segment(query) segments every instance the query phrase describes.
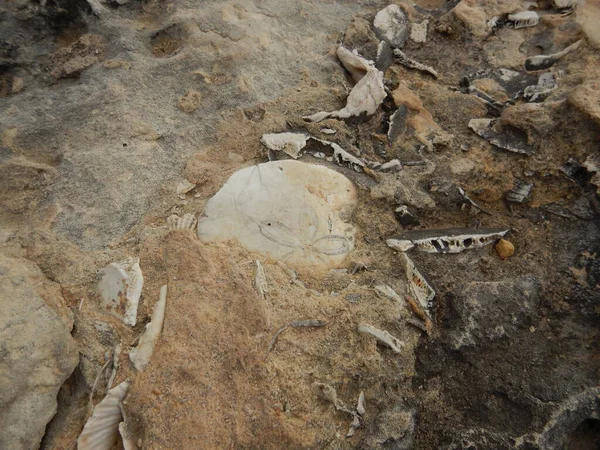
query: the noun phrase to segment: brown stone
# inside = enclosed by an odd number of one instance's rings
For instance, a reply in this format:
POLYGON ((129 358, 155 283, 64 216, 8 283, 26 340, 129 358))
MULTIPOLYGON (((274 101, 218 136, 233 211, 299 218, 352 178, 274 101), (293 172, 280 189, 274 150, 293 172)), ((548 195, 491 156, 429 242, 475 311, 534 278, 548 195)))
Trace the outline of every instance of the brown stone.
POLYGON ((509 241, 501 238, 495 246, 496 251, 499 257, 503 260, 513 256, 515 249, 514 245, 509 241))

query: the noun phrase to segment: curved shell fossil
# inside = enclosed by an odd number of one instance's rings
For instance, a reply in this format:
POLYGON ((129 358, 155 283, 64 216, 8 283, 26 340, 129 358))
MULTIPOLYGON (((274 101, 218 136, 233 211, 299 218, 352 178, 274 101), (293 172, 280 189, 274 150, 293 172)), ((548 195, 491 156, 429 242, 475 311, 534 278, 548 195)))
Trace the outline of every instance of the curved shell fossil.
POLYGON ((124 400, 129 386, 129 382, 125 381, 109 391, 105 398, 95 407, 92 415, 87 421, 78 439, 77 444, 78 450, 110 450, 114 445, 118 438, 119 430, 119 424, 122 420, 122 413, 119 404, 124 400))

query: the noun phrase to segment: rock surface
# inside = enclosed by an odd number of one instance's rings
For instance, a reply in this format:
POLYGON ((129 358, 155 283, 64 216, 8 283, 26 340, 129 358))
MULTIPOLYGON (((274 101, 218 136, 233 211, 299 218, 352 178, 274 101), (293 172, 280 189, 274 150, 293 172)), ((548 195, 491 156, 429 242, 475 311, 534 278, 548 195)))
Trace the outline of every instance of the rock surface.
POLYGON ((69 332, 71 320, 56 288, 43 289, 40 279, 43 275, 28 261, 0 254, 0 341, 0 413, 0 449, 28 450, 38 448, 48 423, 57 411, 57 391, 75 368, 79 360, 77 346, 69 332), (48 305, 41 296, 49 296, 48 305))

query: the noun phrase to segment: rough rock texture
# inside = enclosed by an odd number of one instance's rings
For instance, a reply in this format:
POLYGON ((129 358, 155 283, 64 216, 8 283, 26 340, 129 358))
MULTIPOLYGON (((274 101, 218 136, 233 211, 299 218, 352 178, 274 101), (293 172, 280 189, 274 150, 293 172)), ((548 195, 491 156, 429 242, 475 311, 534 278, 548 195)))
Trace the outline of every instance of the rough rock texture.
POLYGON ((77 365, 79 360, 77 345, 69 333, 72 323, 70 312, 65 306, 58 287, 46 280, 37 267, 28 261, 20 258, 12 258, 0 253, 0 349, 0 445, 2 449, 28 450, 38 448, 48 423, 56 413, 58 390, 77 365))

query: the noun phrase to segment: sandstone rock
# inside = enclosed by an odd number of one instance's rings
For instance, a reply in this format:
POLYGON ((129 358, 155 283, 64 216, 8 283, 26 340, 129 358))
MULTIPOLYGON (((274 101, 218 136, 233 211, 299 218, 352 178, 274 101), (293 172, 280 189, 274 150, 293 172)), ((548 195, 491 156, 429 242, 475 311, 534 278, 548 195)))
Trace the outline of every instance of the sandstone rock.
POLYGON ((499 257, 503 260, 513 256, 515 249, 514 245, 509 241, 501 238, 495 246, 496 251, 499 257))
POLYGON ((587 115, 598 124, 600 124, 600 81, 596 80, 591 80, 574 89, 569 97, 569 102, 575 107, 587 115))
POLYGON ((451 13, 464 24, 471 33, 477 37, 483 37, 490 33, 492 29, 489 24, 490 19, 509 13, 520 10, 522 8, 519 0, 502 0, 493 2, 489 2, 484 0, 463 0, 453 9, 451 13))
POLYGON ((37 267, 25 260, 0 255, 0 306, 0 374, 0 449, 27 450, 38 448, 48 423, 57 411, 57 394, 63 382, 67 379, 78 364, 78 349, 70 333, 69 319, 57 286, 42 290, 44 281, 39 279, 43 276, 37 267), (48 295, 55 302, 52 306, 41 297, 48 295))

